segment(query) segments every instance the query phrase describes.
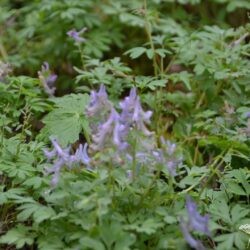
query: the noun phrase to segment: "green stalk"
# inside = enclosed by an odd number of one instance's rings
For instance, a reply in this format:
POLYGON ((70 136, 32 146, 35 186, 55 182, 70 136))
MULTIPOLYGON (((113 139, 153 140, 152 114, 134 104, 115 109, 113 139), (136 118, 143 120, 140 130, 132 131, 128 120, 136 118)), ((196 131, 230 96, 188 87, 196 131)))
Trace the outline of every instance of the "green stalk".
POLYGON ((158 74, 158 65, 156 59, 155 47, 152 39, 152 33, 151 35, 152 29, 151 24, 149 20, 148 21, 147 10, 147 0, 144 0, 144 4, 145 16, 144 14, 145 20, 145 30, 148 37, 151 49, 153 52, 153 59, 154 75, 157 76, 158 74))

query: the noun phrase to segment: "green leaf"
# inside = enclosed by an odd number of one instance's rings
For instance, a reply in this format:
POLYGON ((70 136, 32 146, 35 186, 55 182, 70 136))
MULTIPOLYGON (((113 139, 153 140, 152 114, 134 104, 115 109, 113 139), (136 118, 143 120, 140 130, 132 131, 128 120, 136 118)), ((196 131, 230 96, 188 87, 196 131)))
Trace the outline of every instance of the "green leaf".
POLYGON ((228 233, 230 234, 226 234, 220 235, 215 237, 214 240, 217 242, 221 242, 218 245, 217 249, 220 250, 227 250, 232 249, 234 242, 235 237, 235 233, 228 233))
POLYGON ((143 222, 139 224, 135 224, 127 225, 125 228, 129 230, 134 230, 140 233, 145 233, 149 235, 150 235, 156 232, 157 229, 162 227, 163 225, 163 223, 162 222, 158 222, 153 219, 148 219, 143 222))
POLYGON ((227 189, 228 191, 238 195, 247 195, 246 193, 240 185, 233 181, 231 181, 227 183, 227 189))
POLYGON ((84 95, 80 94, 76 95, 72 94, 64 97, 54 99, 55 105, 56 103, 56 108, 47 115, 44 119, 45 126, 44 130, 48 131, 49 135, 54 136, 58 139, 59 142, 63 147, 68 145, 69 143, 73 143, 79 139, 79 133, 83 130, 86 135, 90 134, 89 133, 88 124, 87 119, 84 114, 84 111, 89 101, 89 96, 85 94, 84 95))
POLYGON ((163 223, 155 221, 154 219, 148 219, 146 220, 142 223, 140 230, 139 228, 138 231, 141 232, 146 232, 144 233, 151 235, 149 234, 155 233, 157 229, 161 228, 163 225, 163 223))
POLYGON ((235 224, 239 223, 241 220, 247 218, 247 216, 249 213, 249 209, 247 208, 242 207, 238 204, 236 204, 231 210, 232 223, 235 224))
POLYGON ((132 49, 131 49, 125 52, 125 55, 128 55, 133 59, 140 57, 147 49, 143 47, 137 47, 132 49))
POLYGON ((64 147, 68 145, 69 143, 73 143, 78 140, 81 129, 82 128, 80 118, 78 114, 76 113, 64 113, 59 114, 58 111, 53 111, 43 120, 46 125, 45 129, 47 129, 49 133, 49 135, 56 137, 59 142, 60 145, 64 147))
POLYGON ((195 65, 194 70, 197 75, 201 75, 205 70, 205 67, 201 64, 196 64, 196 67, 195 65))
POLYGON ((235 9, 240 8, 250 9, 250 4, 248 0, 232 0, 232 2, 231 0, 227 6, 227 11, 229 12, 233 12, 235 9))
POLYGON ((22 225, 19 225, 15 228, 13 228, 9 230, 6 234, 0 237, 0 243, 9 245, 13 244, 15 245, 17 249, 23 248, 25 244, 30 245, 32 245, 34 240, 31 233, 30 233, 28 228, 22 225))
POLYGON ((132 249, 129 247, 136 241, 136 237, 132 234, 124 233, 122 233, 118 236, 120 237, 116 239, 115 247, 114 250, 128 250, 132 249))
POLYGON ((105 248, 102 242, 96 239, 95 239, 85 236, 80 239, 80 242, 82 249, 89 249, 87 248, 98 250, 105 250, 105 248))
POLYGON ((179 77, 180 81, 182 81, 188 90, 191 90, 190 80, 191 74, 187 73, 189 72, 184 71, 179 73, 179 77))
POLYGON ((26 221, 29 217, 33 216, 34 221, 39 224, 40 223, 45 220, 51 218, 55 216, 55 214, 54 210, 50 207, 44 206, 38 203, 26 203, 18 207, 18 210, 23 210, 18 214, 17 219, 20 221, 26 221))
POLYGON ((147 87, 152 90, 154 90, 158 88, 159 87, 165 87, 167 83, 167 80, 161 79, 163 80, 154 80, 149 83, 148 83, 147 87))
POLYGON ((49 235, 43 235, 39 237, 37 241, 38 243, 38 249, 41 250, 58 250, 65 249, 65 246, 61 238, 56 235, 57 236, 49 235))
POLYGON ((54 215, 55 217, 55 212, 51 207, 41 206, 40 205, 39 209, 36 209, 38 210, 34 212, 33 217, 35 222, 39 224, 40 223, 47 219, 52 218, 54 215))
POLYGON ((213 145, 223 150, 232 148, 235 149, 239 150, 245 153, 249 153, 250 151, 249 147, 244 143, 236 140, 225 138, 224 138, 221 136, 207 136, 209 137, 199 140, 199 145, 202 146, 213 145))
POLYGON ((225 222, 230 225, 231 223, 230 209, 225 200, 223 199, 219 200, 215 200, 210 206, 209 212, 210 210, 210 212, 213 216, 223 220, 225 222))
POLYGON ((154 51, 151 49, 147 49, 146 52, 147 57, 151 60, 152 60, 154 55, 154 51))
POLYGON ((235 236, 235 244, 238 249, 248 249, 249 247, 250 239, 247 235, 240 232, 237 232, 235 236), (248 240, 248 244, 247 242, 248 240))
POLYGON ((156 48, 155 53, 159 55, 163 58, 167 55, 165 54, 171 54, 171 51, 164 49, 157 49, 156 48))
POLYGON ((144 19, 135 15, 134 15, 130 13, 128 13, 124 12, 119 15, 119 17, 120 21, 124 23, 129 24, 133 26, 144 27, 145 23, 144 19))
POLYGON ((245 192, 246 192, 249 196, 250 192, 249 175, 248 175, 246 170, 242 169, 234 169, 227 173, 229 174, 225 175, 229 177, 229 178, 237 180, 238 183, 242 184, 243 187, 245 192))
POLYGON ((42 185, 43 181, 43 178, 36 176, 34 177, 32 177, 27 180, 22 184, 29 187, 34 187, 32 188, 37 189, 42 185))

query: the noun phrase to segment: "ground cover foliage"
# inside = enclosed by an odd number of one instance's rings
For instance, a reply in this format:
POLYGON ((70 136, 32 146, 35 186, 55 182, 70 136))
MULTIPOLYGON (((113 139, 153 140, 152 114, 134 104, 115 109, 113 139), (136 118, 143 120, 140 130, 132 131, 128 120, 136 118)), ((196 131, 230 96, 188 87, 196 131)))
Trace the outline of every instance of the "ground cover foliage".
POLYGON ((0 7, 0 222, 0 249, 78 250, 87 249, 105 250, 154 249, 216 249, 220 250, 247 249, 250 235, 250 212, 249 208, 250 184, 250 144, 249 140, 250 130, 250 31, 249 18, 250 2, 245 0, 132 0, 94 0, 57 0, 15 1, 1 0, 0 7))

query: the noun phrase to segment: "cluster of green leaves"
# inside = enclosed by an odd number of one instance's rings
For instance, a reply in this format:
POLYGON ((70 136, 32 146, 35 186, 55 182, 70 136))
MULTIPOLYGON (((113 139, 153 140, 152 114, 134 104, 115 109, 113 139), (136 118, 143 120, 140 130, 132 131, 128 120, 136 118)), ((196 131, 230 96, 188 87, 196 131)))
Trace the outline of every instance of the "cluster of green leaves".
POLYGON ((4 249, 95 249, 99 250, 110 249, 189 249, 179 227, 179 217, 185 215, 185 196, 190 193, 197 202, 199 210, 210 215, 211 238, 196 235, 208 249, 228 250, 245 249, 249 238, 246 230, 240 231, 239 227, 250 224, 249 198, 250 194, 250 143, 249 139, 250 131, 250 89, 248 85, 250 78, 249 46, 250 30, 247 12, 250 8, 249 2, 244 0, 213 0, 209 1, 189 0, 101 1, 62 0, 12 1, 2 0, 0 8, 0 58, 13 67, 15 75, 30 75, 13 77, 0 62, 0 155, 0 246, 4 249), (148 166, 142 166, 136 178, 128 179, 125 163, 113 161, 114 151, 102 151, 94 159, 96 167, 92 173, 80 165, 70 171, 65 169, 61 173, 59 184, 54 190, 50 186, 50 176, 45 175, 45 167, 51 167, 43 154, 43 149, 49 147, 49 136, 55 136, 63 147, 73 144, 72 152, 79 143, 91 141, 91 131, 84 111, 89 101, 89 92, 99 87, 100 83, 104 83, 115 106, 119 108, 118 103, 128 92, 131 87, 136 87, 144 106, 153 111, 151 127, 157 141, 161 136, 177 142, 185 160, 173 179, 162 165, 154 172, 148 171, 148 166), (59 77, 57 83, 57 96, 65 92, 65 86, 73 92, 60 97, 48 97, 37 77, 37 71, 44 60, 48 60, 59 77), (84 27, 88 29, 83 35, 87 42, 79 44, 65 34, 72 28, 79 30, 84 27))

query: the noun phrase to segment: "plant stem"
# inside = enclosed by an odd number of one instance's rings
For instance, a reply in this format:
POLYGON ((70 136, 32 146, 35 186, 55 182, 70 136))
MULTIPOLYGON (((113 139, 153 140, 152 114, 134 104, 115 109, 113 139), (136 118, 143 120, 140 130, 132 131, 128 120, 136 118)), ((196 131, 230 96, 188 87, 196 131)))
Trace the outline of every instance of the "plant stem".
POLYGON ((148 37, 151 49, 153 53, 153 59, 154 75, 157 76, 158 74, 158 65, 156 59, 155 47, 152 39, 152 33, 151 35, 152 29, 151 24, 148 18, 147 13, 147 0, 144 0, 144 4, 145 16, 144 14, 145 20, 145 27, 146 33, 148 37))
MULTIPOLYGON (((211 166, 210 165, 210 170, 214 171, 213 172, 211 176, 210 176, 208 181, 205 183, 209 183, 208 182, 214 174, 216 169, 219 167, 224 160, 222 156, 223 156, 225 152, 223 151, 222 153, 215 158, 215 160, 211 166), (219 163, 217 162, 220 161, 219 163)), ((179 193, 182 194, 187 193, 193 189, 198 185, 199 185, 202 180, 207 176, 207 173, 204 173, 199 179, 199 181, 195 183, 188 188, 184 190, 181 192, 179 193)), ((205 187, 205 185, 204 185, 200 192, 200 196, 203 191, 205 187)))

